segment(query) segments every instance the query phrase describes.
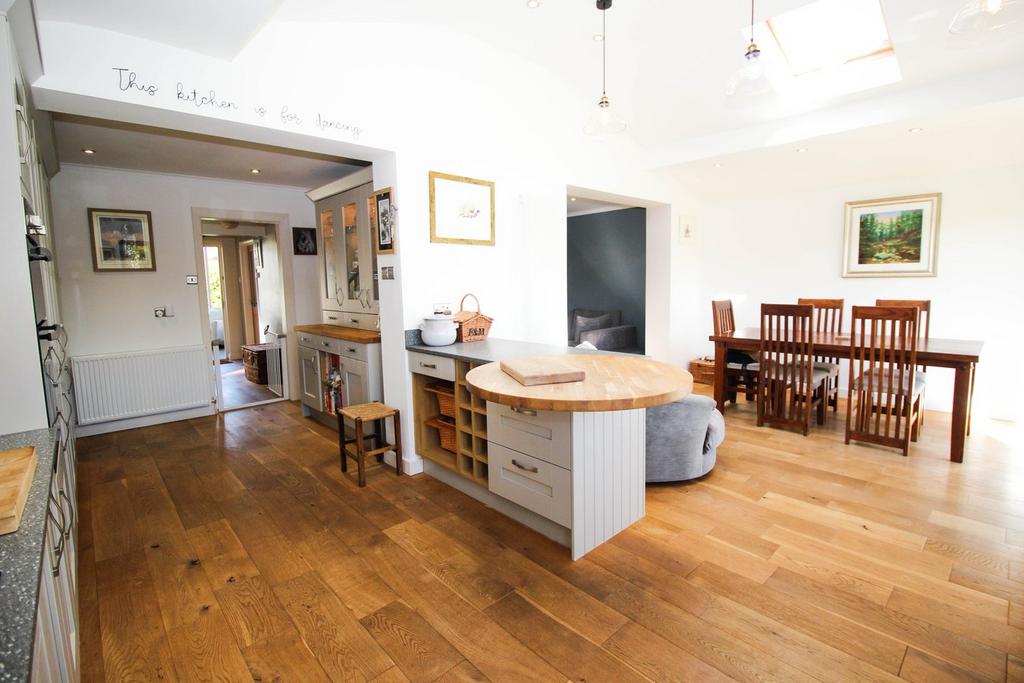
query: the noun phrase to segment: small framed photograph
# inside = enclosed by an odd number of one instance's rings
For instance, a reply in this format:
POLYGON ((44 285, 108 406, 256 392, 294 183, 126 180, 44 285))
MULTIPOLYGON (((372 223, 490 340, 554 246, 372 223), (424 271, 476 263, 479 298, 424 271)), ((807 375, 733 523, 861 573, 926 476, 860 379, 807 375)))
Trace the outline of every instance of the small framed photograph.
POLYGON ((936 273, 941 203, 941 193, 919 195, 850 202, 845 205, 845 232, 844 277, 934 277, 936 273))
POLYGON ((486 245, 494 246, 495 242, 495 186, 494 182, 430 171, 429 176, 429 195, 431 242, 444 243, 486 245))
POLYGON ((397 241, 396 208, 394 202, 394 191, 389 187, 374 192, 369 199, 369 211, 375 250, 378 255, 395 254, 397 241))
POLYGON ((88 213, 94 272, 107 272, 156 271, 156 264, 150 212, 114 209, 99 209, 89 208, 88 213))
POLYGON ((317 246, 316 229, 309 227, 293 227, 293 255, 313 256, 317 255, 317 246))

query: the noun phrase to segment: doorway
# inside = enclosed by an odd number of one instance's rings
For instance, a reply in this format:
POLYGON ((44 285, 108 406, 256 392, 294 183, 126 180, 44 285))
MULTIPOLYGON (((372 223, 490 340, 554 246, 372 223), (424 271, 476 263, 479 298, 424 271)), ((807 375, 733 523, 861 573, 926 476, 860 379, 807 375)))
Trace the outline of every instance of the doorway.
POLYGON ((286 399, 285 357, 282 266, 277 241, 277 226, 271 223, 233 220, 204 215, 200 220, 203 272, 205 276, 205 310, 208 316, 211 354, 219 410, 224 411, 286 399))

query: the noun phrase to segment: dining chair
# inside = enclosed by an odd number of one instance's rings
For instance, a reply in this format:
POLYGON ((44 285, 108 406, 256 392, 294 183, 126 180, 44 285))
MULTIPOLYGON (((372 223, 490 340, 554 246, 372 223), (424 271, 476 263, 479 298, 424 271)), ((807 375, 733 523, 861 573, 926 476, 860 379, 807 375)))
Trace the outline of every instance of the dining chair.
MULTIPOLYGON (((917 329, 919 338, 923 338, 926 345, 929 339, 931 312, 931 300, 910 300, 876 299, 875 305, 886 307, 905 307, 914 308, 918 310, 917 329), (921 333, 923 328, 923 336, 921 333)), ((923 399, 921 400, 920 425, 923 425, 925 412, 923 399)), ((973 396, 973 372, 972 372, 970 396, 973 396)), ((927 366, 922 366, 918 369, 923 373, 927 371, 927 366)), ((922 381, 921 389, 923 394, 925 387, 922 381)))
POLYGON ((818 424, 824 424, 826 393, 825 384, 829 372, 814 368, 813 304, 762 304, 759 353, 760 379, 757 394, 757 426, 767 424, 800 429, 806 437, 809 431, 812 410, 816 408, 818 424))
POLYGON ((855 440, 900 448, 907 457, 910 442, 918 439, 923 389, 923 373, 917 369, 918 329, 919 317, 914 307, 900 306, 885 307, 853 306, 849 362, 850 371, 845 442, 855 440))
MULTIPOLYGON (((759 366, 755 359, 748 354, 738 350, 730 349, 727 353, 726 378, 726 398, 735 404, 737 394, 742 391, 748 401, 754 401, 759 373, 759 366)), ((716 336, 736 332, 733 308, 731 300, 712 301, 713 329, 716 336)))
MULTIPOLYGON (((814 331, 815 335, 833 337, 841 333, 843 319, 844 299, 802 298, 798 298, 798 304, 804 305, 809 304, 814 306, 814 331)), ((833 412, 838 412, 839 378, 841 361, 839 357, 819 354, 815 356, 814 368, 827 371, 829 376, 826 382, 826 403, 833 408, 833 412)))

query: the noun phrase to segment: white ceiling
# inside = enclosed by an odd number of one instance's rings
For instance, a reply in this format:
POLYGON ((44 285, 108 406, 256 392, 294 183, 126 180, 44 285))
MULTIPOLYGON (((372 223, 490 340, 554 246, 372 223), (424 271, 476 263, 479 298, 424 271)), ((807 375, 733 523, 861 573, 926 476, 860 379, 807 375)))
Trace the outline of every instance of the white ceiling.
POLYGON ((135 36, 223 59, 232 59, 270 19, 281 4, 280 0, 35 0, 37 18, 42 21, 56 21, 86 25, 135 36))
MULTIPOLYGON (((900 82, 828 100, 815 99, 814 92, 768 107, 729 108, 724 100, 724 86, 743 58, 749 4, 740 0, 705 2, 618 0, 608 14, 608 94, 630 123, 629 134, 652 151, 803 114, 884 97, 918 94, 943 82, 1024 64, 1024 40, 1019 32, 1000 42, 990 40, 973 49, 953 49, 948 41, 947 25, 964 0, 881 0, 902 76, 900 82)), ((266 22, 277 21, 402 23, 439 26, 460 32, 541 65, 556 75, 583 103, 594 103, 599 95, 601 43, 592 40, 600 30, 600 15, 592 0, 543 0, 537 9, 528 9, 525 0, 222 0, 183 0, 171 3, 160 0, 36 0, 40 20, 67 21, 101 27, 224 58, 232 58, 266 22)), ((810 0, 760 0, 756 6, 759 21, 805 4, 810 0)), ((871 115, 861 112, 859 121, 846 124, 846 129, 868 124, 871 115)), ((998 100, 999 78, 984 87, 998 100)), ((698 156, 678 154, 667 163, 698 156)), ((344 40, 344 27, 339 27, 339 46, 344 40)), ((946 101, 957 102, 955 95, 946 94, 946 101)))
POLYGON ((291 186, 310 190, 361 169, 359 163, 332 157, 208 137, 193 136, 175 132, 73 117, 57 116, 54 121, 58 156, 61 162, 86 165, 291 186), (86 148, 95 150, 95 154, 87 155, 81 151, 86 148), (258 175, 250 173, 253 168, 261 169, 258 175))
POLYGON ((573 216, 618 210, 630 207, 626 205, 574 195, 567 196, 567 215, 571 217, 573 216))
POLYGON ((674 169, 686 186, 705 199, 765 196, 787 192, 825 188, 893 178, 955 173, 1021 163, 1024 159, 1024 97, 1004 102, 833 135, 682 164, 674 169), (910 133, 910 128, 922 128, 920 133, 910 133))

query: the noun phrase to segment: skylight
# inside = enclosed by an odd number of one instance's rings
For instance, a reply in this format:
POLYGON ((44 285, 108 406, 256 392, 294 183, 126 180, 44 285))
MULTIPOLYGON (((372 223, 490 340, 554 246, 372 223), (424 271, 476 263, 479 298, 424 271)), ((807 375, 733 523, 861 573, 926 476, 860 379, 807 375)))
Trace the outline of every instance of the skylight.
POLYGON ((767 24, 794 76, 799 76, 821 70, 839 67, 866 58, 893 55, 893 47, 879 0, 817 0, 769 19, 767 24))

